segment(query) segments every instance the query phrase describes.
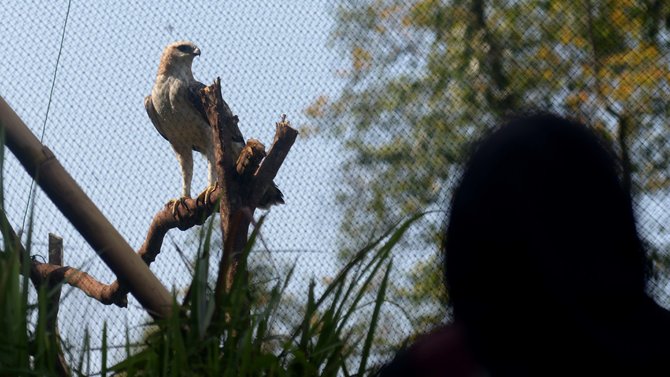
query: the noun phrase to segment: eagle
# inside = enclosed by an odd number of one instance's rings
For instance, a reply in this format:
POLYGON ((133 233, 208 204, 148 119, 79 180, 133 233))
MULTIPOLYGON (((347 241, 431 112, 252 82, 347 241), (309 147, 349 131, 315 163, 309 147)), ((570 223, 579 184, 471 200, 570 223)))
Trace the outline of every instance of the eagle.
MULTIPOLYGON (((206 156, 208 163, 208 193, 214 189, 217 181, 212 134, 211 128, 199 96, 200 91, 206 86, 194 78, 192 71, 192 64, 195 57, 200 56, 201 51, 194 43, 187 41, 179 41, 169 44, 163 51, 159 65, 156 79, 150 95, 144 98, 145 109, 155 128, 171 145, 175 153, 181 169, 182 179, 181 197, 178 202, 191 197, 191 184, 193 172, 193 150, 206 156)), ((282 194, 273 181, 268 187, 259 204, 258 208, 267 208, 272 205, 284 203, 282 194)), ((236 124, 231 131, 233 159, 235 162, 246 143, 236 124)), ((178 201, 174 201, 174 211, 178 201)))

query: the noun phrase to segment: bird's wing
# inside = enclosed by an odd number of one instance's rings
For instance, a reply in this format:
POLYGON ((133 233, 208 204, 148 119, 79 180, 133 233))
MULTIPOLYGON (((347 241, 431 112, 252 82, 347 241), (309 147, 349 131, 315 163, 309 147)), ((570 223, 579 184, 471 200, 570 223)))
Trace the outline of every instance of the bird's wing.
POLYGON ((145 108, 149 117, 151 120, 155 128, 159 133, 162 137, 169 141, 169 140, 161 129, 161 124, 157 113, 154 107, 151 95, 145 97, 144 102, 145 108))
POLYGON ((197 81, 193 81, 188 88, 188 97, 189 101, 200 115, 203 117, 205 124, 209 125, 208 117, 200 99, 200 91, 207 86, 202 83, 197 81))

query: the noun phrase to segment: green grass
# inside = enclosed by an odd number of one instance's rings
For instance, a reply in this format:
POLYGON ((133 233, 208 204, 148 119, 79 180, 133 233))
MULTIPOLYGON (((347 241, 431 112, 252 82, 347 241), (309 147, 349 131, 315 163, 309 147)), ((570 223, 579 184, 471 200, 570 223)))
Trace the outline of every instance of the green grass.
MULTIPOLYGON (((273 284, 260 301, 253 292, 244 273, 238 273, 219 310, 227 314, 224 319, 217 319, 214 295, 208 283, 210 248, 220 246, 211 244, 212 221, 204 228, 197 255, 189 299, 184 305, 175 301, 170 319, 151 323, 155 330, 148 333, 139 348, 127 339, 125 360, 108 366, 107 325, 103 327, 101 353, 93 356, 87 333, 82 352, 70 366, 78 376, 89 369, 92 356, 101 360, 101 371, 96 375, 151 376, 336 376, 367 375, 375 372, 374 351, 374 338, 392 267, 390 252, 410 226, 419 216, 415 216, 401 223, 355 253, 319 295, 316 291, 316 284, 313 280, 305 293, 306 301, 297 315, 296 325, 289 331, 278 333, 276 327, 278 314, 285 308, 283 299, 294 269, 273 284), (362 318, 357 314, 363 306, 372 306, 371 316, 362 318)), ((12 245, 5 244, 0 256, 0 346, 0 376, 29 375, 56 375, 55 361, 57 346, 53 336, 45 328, 47 290, 40 288, 35 305, 30 304, 28 298, 28 279, 20 271, 19 256, 12 245), (36 310, 38 319, 36 324, 29 323, 29 315, 36 310)), ((251 235, 238 271, 247 271, 246 261, 258 234, 258 226, 251 235)))
POLYGON ((27 269, 30 265, 30 261, 19 262, 20 254, 14 251, 14 246, 6 244, 0 254, 0 376, 42 375, 57 375, 56 358, 59 348, 55 336, 49 332, 46 325, 48 312, 47 306, 49 293, 45 285, 38 288, 37 295, 37 303, 33 304, 29 303, 27 269), (29 325, 29 318, 37 311, 37 322, 33 325, 29 325), (24 265, 26 269, 25 274, 20 273, 24 265))

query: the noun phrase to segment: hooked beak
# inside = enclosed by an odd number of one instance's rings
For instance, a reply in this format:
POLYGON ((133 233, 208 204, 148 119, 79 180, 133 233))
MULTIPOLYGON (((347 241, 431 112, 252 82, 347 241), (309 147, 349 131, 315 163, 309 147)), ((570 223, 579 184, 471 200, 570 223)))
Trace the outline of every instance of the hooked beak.
POLYGON ((193 51, 193 54, 196 56, 200 56, 201 52, 199 48, 196 47, 193 51))

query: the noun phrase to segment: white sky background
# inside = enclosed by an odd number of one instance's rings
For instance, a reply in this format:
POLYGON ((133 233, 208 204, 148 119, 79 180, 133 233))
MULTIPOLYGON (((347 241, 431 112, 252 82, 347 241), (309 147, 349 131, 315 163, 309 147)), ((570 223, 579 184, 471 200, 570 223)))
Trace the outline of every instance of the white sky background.
MULTIPOLYGON (((338 93, 335 71, 341 64, 335 52, 326 47, 333 21, 325 1, 269 1, 258 3, 225 1, 199 2, 128 1, 114 2, 73 0, 44 138, 62 164, 134 248, 140 247, 152 217, 166 201, 179 195, 181 185, 180 170, 170 146, 153 127, 143 107, 143 98, 151 92, 162 48, 170 42, 184 38, 195 42, 203 53, 193 64, 194 77, 208 85, 218 76, 222 78, 223 96, 240 119, 240 127, 245 136, 260 139, 269 149, 279 115, 284 112, 297 128, 306 122, 303 111, 317 95, 338 93)), ((294 279, 305 288, 310 276, 318 278, 335 272, 335 241, 340 219, 334 203, 336 171, 341 161, 336 144, 317 138, 298 138, 275 180, 284 193, 287 204, 273 209, 262 234, 271 250, 310 249, 309 253, 273 253, 274 262, 281 266, 302 257, 294 279)), ((0 94, 39 137, 45 117, 68 1, 41 1, 5 0, 0 5, 0 94)), ((93 345, 98 344, 102 319, 108 321, 108 329, 131 327, 131 336, 142 332, 138 327, 146 316, 132 296, 129 309, 102 306, 76 290, 64 289, 66 299, 61 303, 60 327, 64 337, 76 341, 82 338, 85 326, 91 326, 93 345)), ((110 283, 114 276, 47 198, 38 189, 36 197, 33 252, 46 256, 47 232, 53 232, 64 236, 65 264, 82 268, 103 282, 110 283)), ((175 230, 166 237, 166 247, 151 267, 167 287, 183 287, 190 279, 172 246, 172 238, 190 258, 196 249, 187 242, 195 237, 175 230)), ((21 227, 30 185, 28 175, 9 152, 5 152, 5 210, 14 228, 21 227)), ((192 191, 196 194, 206 186, 206 161, 196 156, 192 191)), ((110 331, 110 344, 124 344, 125 331, 110 331)))

